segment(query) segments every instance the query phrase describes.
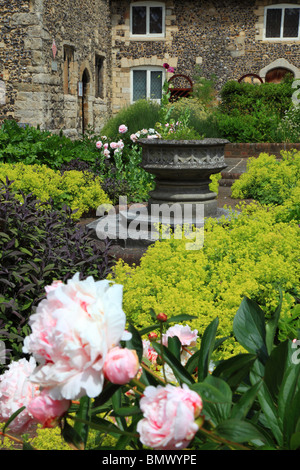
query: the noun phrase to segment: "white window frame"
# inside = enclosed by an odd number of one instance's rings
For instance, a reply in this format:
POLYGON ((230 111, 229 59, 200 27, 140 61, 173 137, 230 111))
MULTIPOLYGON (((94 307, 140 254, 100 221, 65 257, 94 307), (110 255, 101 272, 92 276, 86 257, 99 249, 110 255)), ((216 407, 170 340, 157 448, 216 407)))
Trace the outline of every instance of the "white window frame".
POLYGON ((285 9, 292 8, 299 8, 300 10, 300 4, 277 4, 273 5, 269 5, 265 7, 264 12, 264 30, 263 39, 267 41, 278 41, 282 42, 287 41, 299 41, 300 39, 300 18, 299 16, 298 33, 298 37, 286 38, 288 37, 283 37, 283 27, 284 23, 285 9), (266 37, 267 23, 267 11, 270 9, 278 9, 282 10, 280 37, 279 37, 274 38, 266 37))
POLYGON ((154 99, 150 97, 151 83, 150 84, 151 76, 151 72, 153 71, 157 71, 161 72, 162 78, 162 87, 166 77, 165 69, 163 67, 151 66, 137 66, 131 68, 130 77, 130 83, 131 99, 131 103, 134 103, 133 98, 133 72, 136 71, 141 70, 146 71, 146 97, 145 99, 155 102, 159 103, 162 101, 159 99, 154 99))
POLYGON ((156 38, 165 38, 165 4, 162 2, 154 2, 156 1, 151 2, 139 1, 141 2, 130 3, 130 37, 135 39, 156 38), (136 6, 141 6, 146 7, 146 34, 132 34, 132 18, 133 16, 132 11, 133 7, 138 7, 136 6), (150 33, 150 7, 162 7, 162 33, 150 33))

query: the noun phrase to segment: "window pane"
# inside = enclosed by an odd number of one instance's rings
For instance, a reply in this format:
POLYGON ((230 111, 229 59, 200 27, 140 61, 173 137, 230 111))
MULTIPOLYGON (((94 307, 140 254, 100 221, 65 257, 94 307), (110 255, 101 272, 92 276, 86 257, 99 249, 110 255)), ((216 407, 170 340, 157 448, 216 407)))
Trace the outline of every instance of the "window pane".
POLYGON ((282 10, 280 9, 268 9, 267 11, 266 32, 266 37, 269 38, 275 38, 280 37, 281 22, 282 10))
POLYGON ((140 70, 136 71, 133 71, 133 101, 146 98, 146 85, 147 81, 146 72, 145 70, 140 70))
POLYGON ((142 6, 135 6, 137 7, 132 7, 132 34, 146 34, 146 7, 142 6))
POLYGON ((162 72, 158 71, 151 71, 151 75, 150 94, 150 99, 161 99, 162 95, 162 72))
POLYGON ((150 33, 153 34, 161 34, 163 30, 162 23, 163 12, 162 7, 150 7, 150 33))
POLYGON ((299 8, 286 8, 285 11, 284 22, 284 26, 283 37, 287 37, 291 38, 298 37, 299 19, 299 8))

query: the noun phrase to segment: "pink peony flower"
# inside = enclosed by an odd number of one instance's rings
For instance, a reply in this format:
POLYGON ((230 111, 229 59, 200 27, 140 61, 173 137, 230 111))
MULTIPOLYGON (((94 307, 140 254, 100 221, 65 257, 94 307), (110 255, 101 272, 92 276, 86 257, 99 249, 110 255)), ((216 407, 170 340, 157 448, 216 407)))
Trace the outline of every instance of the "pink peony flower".
POLYGON ((71 404, 71 400, 53 400, 49 395, 47 389, 44 389, 41 393, 32 400, 27 407, 28 412, 40 423, 42 424, 44 428, 50 428, 55 427, 58 423, 58 418, 64 415, 69 408, 71 404))
POLYGON ((126 125, 122 124, 124 125, 120 125, 119 128, 119 133, 126 133, 128 129, 126 125))
POLYGON ((110 158, 110 151, 108 149, 104 149, 103 153, 106 158, 110 158))
POLYGON ((45 289, 46 293, 50 292, 50 291, 55 289, 62 284, 62 281, 58 280, 54 281, 53 282, 50 286, 46 286, 45 289))
POLYGON ((113 149, 117 149, 118 147, 118 143, 116 142, 111 142, 110 144, 110 148, 113 149))
POLYGON ((95 397, 101 393, 104 379, 103 367, 107 353, 112 348, 118 345, 121 339, 127 339, 129 334, 124 336, 126 318, 122 308, 122 286, 112 283, 107 280, 95 281, 91 276, 80 282, 78 273, 65 284, 62 284, 55 289, 48 292, 46 299, 42 300, 38 306, 35 314, 30 317, 29 322, 32 331, 24 340, 23 352, 31 354, 39 364, 31 376, 31 380, 49 391, 49 395, 55 400, 78 398, 85 395, 95 397))
POLYGON ((106 358, 103 369, 105 377, 111 382, 115 384, 127 384, 131 379, 135 377, 139 369, 139 362, 138 357, 136 351, 125 348, 117 347, 112 349, 107 353, 106 358))
POLYGON ((101 141, 97 141, 96 144, 96 146, 99 150, 102 146, 102 142, 101 141))
POLYGON ((8 368, 0 378, 0 421, 5 422, 18 410, 24 406, 26 407, 22 412, 18 414, 14 420, 9 425, 9 429, 16 434, 21 434, 26 432, 36 425, 36 422, 28 410, 28 406, 33 399, 39 395, 39 387, 31 382, 29 378, 36 366, 35 358, 30 358, 30 360, 22 359, 18 361, 13 361, 8 368))
POLYGON ((149 386, 144 390, 144 394, 140 401, 140 407, 143 413, 144 418, 137 423, 137 430, 140 436, 140 441, 146 446, 158 450, 177 450, 185 448, 194 437, 198 429, 195 419, 200 415, 202 408, 202 401, 200 397, 196 392, 192 391, 184 384, 182 388, 173 386, 169 384, 164 387, 149 386))
MULTIPOLYGON (((146 340, 144 340, 142 341, 143 345, 143 356, 148 359, 151 363, 156 364, 157 360, 158 354, 155 350, 151 345, 150 341, 146 340)), ((156 336, 157 338, 157 335, 156 336)))
POLYGON ((177 336, 181 342, 182 346, 196 346, 198 332, 196 329, 192 331, 190 327, 187 325, 183 326, 183 325, 176 324, 168 329, 164 335, 163 333, 162 340, 163 343, 166 347, 168 344, 168 337, 172 337, 177 336))
POLYGON ((138 138, 136 134, 132 134, 131 133, 130 138, 133 142, 136 142, 138 138))

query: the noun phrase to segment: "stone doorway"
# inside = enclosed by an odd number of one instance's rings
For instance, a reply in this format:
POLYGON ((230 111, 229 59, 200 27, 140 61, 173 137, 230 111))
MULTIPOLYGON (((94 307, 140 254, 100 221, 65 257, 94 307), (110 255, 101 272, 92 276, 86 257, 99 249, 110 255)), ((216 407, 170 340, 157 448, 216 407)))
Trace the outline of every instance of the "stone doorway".
POLYGON ((82 133, 84 134, 89 124, 89 96, 90 80, 90 76, 89 72, 86 68, 83 72, 82 77, 82 133))
POLYGON ((294 75, 293 72, 287 69, 282 67, 277 67, 279 68, 275 68, 269 71, 268 72, 265 77, 265 81, 269 83, 280 83, 284 78, 287 74, 294 75))

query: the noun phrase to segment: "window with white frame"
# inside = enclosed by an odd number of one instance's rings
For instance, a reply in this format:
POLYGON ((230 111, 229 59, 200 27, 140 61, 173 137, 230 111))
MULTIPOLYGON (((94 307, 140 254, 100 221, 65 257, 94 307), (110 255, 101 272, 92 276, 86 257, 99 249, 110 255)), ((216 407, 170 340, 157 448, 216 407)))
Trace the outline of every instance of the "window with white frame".
POLYGON ((137 2, 130 5, 130 32, 132 37, 163 37, 165 33, 165 5, 160 2, 137 2))
POLYGON ((272 5, 265 8, 265 14, 264 35, 265 39, 290 40, 296 40, 300 39, 300 6, 288 4, 281 4, 279 5, 272 5))
POLYGON ((148 99, 160 102, 162 97, 162 93, 163 81, 165 77, 164 69, 157 67, 136 67, 131 70, 131 101, 133 102, 142 99, 148 99))

